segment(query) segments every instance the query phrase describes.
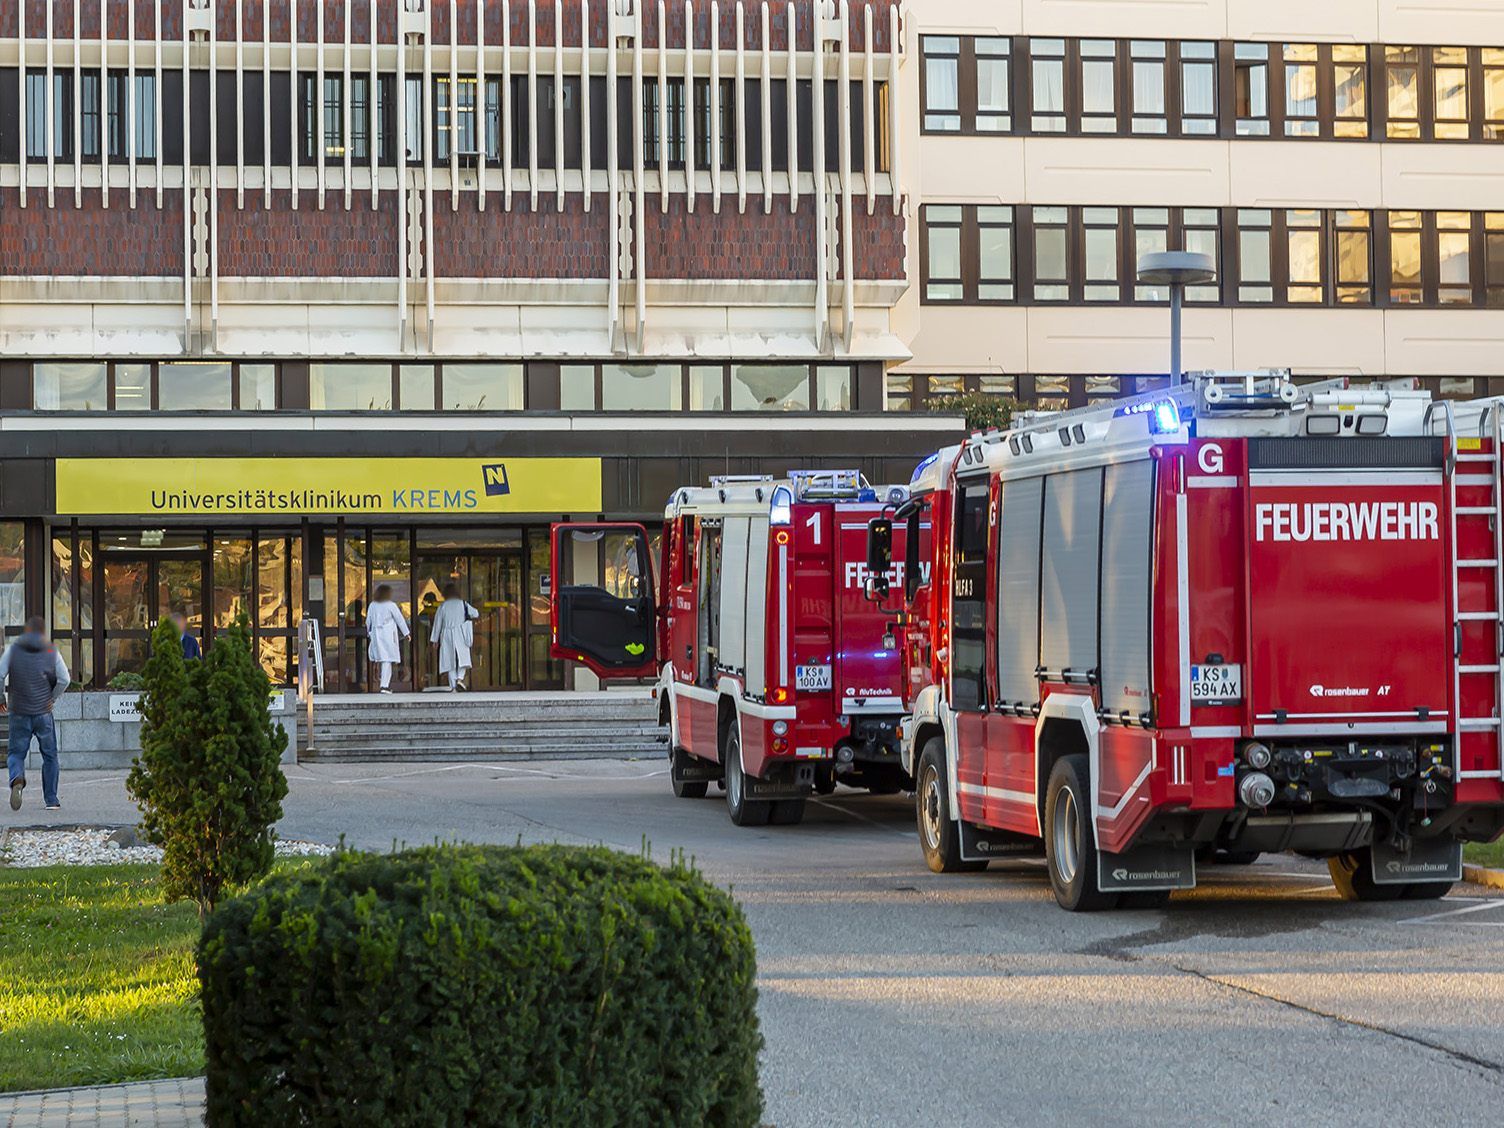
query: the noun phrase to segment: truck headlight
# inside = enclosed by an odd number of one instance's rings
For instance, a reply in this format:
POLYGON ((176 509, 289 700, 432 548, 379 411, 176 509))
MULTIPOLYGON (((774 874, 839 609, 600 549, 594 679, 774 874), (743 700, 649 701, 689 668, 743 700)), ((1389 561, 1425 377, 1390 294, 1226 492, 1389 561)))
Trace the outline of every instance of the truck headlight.
POLYGON ((787 733, 788 729, 788 725, 786 721, 782 720, 775 720, 772 725, 772 730, 775 735, 781 736, 787 733))

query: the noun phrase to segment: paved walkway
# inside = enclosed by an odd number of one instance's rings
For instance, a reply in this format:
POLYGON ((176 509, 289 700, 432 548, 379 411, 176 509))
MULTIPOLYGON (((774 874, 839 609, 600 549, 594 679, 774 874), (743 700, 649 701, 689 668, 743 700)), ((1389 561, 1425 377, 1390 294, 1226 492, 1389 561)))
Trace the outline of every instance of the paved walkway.
POLYGON ((0 1095, 0 1128, 83 1128, 87 1126, 154 1126, 158 1128, 199 1128, 203 1123, 204 1080, 199 1077, 116 1085, 50 1090, 0 1095))

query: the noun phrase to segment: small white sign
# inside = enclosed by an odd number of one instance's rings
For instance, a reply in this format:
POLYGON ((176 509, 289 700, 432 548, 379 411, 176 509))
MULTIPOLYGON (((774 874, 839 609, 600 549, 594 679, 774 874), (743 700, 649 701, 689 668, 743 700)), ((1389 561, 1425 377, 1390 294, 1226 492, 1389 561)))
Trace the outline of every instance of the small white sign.
POLYGON ((138 722, 142 719, 138 706, 140 694, 112 694, 109 698, 109 721, 120 723, 138 722))

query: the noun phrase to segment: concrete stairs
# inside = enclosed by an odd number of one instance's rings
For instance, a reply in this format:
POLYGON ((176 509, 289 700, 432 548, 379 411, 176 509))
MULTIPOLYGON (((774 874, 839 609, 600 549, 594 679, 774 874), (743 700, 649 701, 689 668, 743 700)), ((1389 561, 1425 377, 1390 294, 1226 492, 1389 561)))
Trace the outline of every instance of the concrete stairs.
POLYGON ((322 695, 315 698, 311 735, 300 726, 300 762, 500 761, 573 758, 646 758, 666 755, 667 729, 658 725, 657 705, 647 689, 597 692, 322 695))

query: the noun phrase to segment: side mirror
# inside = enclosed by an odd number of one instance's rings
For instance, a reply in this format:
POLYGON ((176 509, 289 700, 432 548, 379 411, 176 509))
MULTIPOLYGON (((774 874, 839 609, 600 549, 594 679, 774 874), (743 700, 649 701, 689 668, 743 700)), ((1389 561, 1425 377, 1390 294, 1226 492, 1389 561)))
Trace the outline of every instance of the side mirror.
POLYGON ((877 600, 885 599, 890 592, 889 573, 892 567, 893 521, 886 517, 877 517, 869 521, 867 533, 867 575, 866 589, 868 597, 877 600))

